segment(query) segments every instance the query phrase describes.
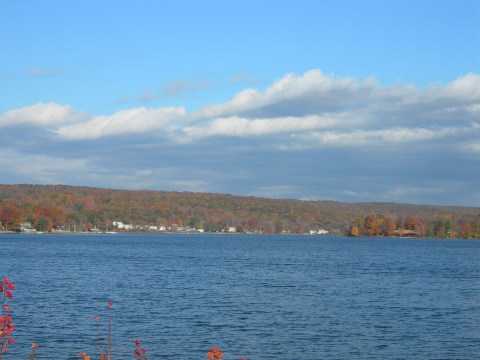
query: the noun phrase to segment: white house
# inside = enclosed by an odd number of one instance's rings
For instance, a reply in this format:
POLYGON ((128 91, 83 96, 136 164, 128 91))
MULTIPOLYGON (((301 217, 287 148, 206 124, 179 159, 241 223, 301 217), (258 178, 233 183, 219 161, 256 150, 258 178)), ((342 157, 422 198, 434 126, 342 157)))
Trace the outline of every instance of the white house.
POLYGON ((118 222, 115 221, 112 223, 114 227, 115 226, 119 229, 123 229, 125 228, 125 224, 122 222, 118 222))
POLYGON ((319 229, 318 231, 314 230, 310 230, 310 234, 313 235, 325 235, 329 234, 329 231, 328 231, 324 229, 319 229))
POLYGON ((20 223, 18 230, 21 232, 36 232, 36 229, 32 227, 31 223, 29 222, 25 222, 21 224, 20 223))

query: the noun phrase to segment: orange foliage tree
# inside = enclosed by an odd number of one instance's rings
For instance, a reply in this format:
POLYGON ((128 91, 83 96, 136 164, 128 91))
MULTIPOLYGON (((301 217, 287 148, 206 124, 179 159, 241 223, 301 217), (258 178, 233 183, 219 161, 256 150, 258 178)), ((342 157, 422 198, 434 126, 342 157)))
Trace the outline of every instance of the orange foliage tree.
POLYGON ((0 207, 0 220, 2 224, 4 230, 15 230, 20 224, 23 220, 23 215, 22 211, 16 204, 10 203, 6 203, 0 207))

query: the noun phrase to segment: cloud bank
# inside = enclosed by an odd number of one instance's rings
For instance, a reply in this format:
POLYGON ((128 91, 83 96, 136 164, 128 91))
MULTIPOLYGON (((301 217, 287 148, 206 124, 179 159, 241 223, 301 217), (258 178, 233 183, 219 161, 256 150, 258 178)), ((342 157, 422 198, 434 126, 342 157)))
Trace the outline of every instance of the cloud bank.
MULTIPOLYGON (((373 78, 359 79, 329 75, 317 69, 300 75, 288 74, 263 90, 248 88, 239 92, 226 102, 209 104, 188 112, 184 106, 151 108, 141 107, 120 110, 112 114, 90 114, 69 105, 53 103, 40 103, 8 111, 0 115, 0 129, 9 136, 17 130, 19 139, 35 131, 41 135, 37 151, 42 151, 41 142, 50 141, 51 153, 35 154, 42 164, 48 156, 63 164, 70 155, 82 167, 93 163, 89 168, 100 177, 107 176, 97 169, 106 168, 108 149, 136 164, 129 171, 129 180, 151 187, 169 184, 175 189, 183 184, 194 190, 238 193, 230 188, 242 186, 240 193, 271 196, 273 188, 279 197, 358 199, 358 194, 380 200, 408 199, 408 188, 417 197, 419 188, 432 188, 431 196, 452 191, 444 187, 454 184, 473 189, 473 183, 462 166, 473 168, 478 164, 480 129, 480 76, 474 73, 466 74, 447 84, 433 84, 425 88, 419 88, 411 84, 382 85, 373 78), (334 178, 326 185, 336 189, 327 193, 315 188, 313 178, 323 187, 322 173, 308 167, 327 167, 334 178), (430 181, 417 175, 447 163, 451 175, 430 181), (369 192, 352 185, 352 181, 391 184, 375 188, 384 195, 374 196, 369 192), (78 153, 79 146, 101 154, 83 161, 78 153), (391 178, 377 177, 371 180, 371 173, 393 173, 391 178), (281 178, 285 168, 296 169, 296 173, 281 178), (243 180, 240 185, 222 174, 243 180), (60 156, 53 151, 62 151, 60 156)), ((171 97, 192 89, 192 85, 182 82, 174 82, 168 91, 171 97)), ((465 201, 459 191, 453 191, 449 201, 465 201)), ((473 193, 470 201, 480 201, 479 190, 468 190, 473 193)), ((25 149, 9 149, 20 155, 25 149)), ((129 187, 119 181, 118 187, 129 187)))
MULTIPOLYGON (((444 86, 437 84, 422 90, 412 85, 397 84, 384 87, 371 78, 361 81, 351 78, 340 78, 325 74, 318 70, 312 70, 300 76, 288 74, 263 91, 251 88, 242 91, 225 103, 207 105, 188 114, 183 107, 135 108, 120 111, 111 115, 88 115, 67 105, 51 103, 41 103, 19 109, 10 110, 0 116, 0 127, 26 124, 48 128, 60 139, 67 140, 93 139, 110 136, 158 132, 158 136, 172 135, 193 141, 200 138, 213 137, 238 137, 267 136, 275 134, 283 134, 288 137, 317 139, 323 145, 334 144, 338 141, 346 145, 363 145, 376 142, 389 143, 425 141, 473 131, 477 133, 480 120, 480 75, 467 74, 444 86)), ((476 148, 475 142, 470 147, 476 148)))

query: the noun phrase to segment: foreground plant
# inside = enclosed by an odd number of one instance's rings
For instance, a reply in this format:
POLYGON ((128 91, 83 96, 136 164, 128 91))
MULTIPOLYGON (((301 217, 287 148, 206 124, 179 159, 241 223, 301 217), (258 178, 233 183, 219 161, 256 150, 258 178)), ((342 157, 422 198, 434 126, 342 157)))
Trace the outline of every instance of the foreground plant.
POLYGON ((28 360, 35 360, 37 355, 38 348, 38 344, 37 343, 33 343, 31 347, 32 347, 32 350, 29 356, 28 360))
POLYGON ((138 338, 136 341, 135 339, 136 350, 135 348, 134 354, 137 359, 144 360, 148 360, 145 354, 148 351, 143 348, 142 347, 141 342, 138 338))
POLYGON ((15 286, 7 277, 3 278, 3 283, 0 283, 0 292, 2 295, 2 315, 0 318, 0 337, 1 341, 0 356, 0 360, 2 359, 3 353, 7 351, 10 343, 16 343, 15 339, 11 335, 16 327, 12 321, 10 312, 10 308, 7 303, 7 299, 13 299, 13 293, 12 293, 15 288, 15 286))
MULTIPOLYGON (((224 357, 224 353, 223 353, 221 348, 214 346, 212 346, 207 354, 208 358, 208 360, 220 360, 224 357)), ((239 359, 242 360, 247 360, 246 356, 239 359)))
MULTIPOLYGON (((112 348, 111 325, 111 310, 113 307, 113 302, 109 301, 107 304, 108 308, 108 313, 107 317, 108 321, 107 328, 107 353, 105 354, 102 347, 101 342, 99 330, 99 324, 100 316, 96 314, 94 318, 96 322, 97 336, 97 343, 99 355, 100 360, 112 360, 112 348)), ((79 355, 81 355, 83 360, 85 358, 82 357, 87 355, 84 353, 79 355)), ((87 356, 89 358, 85 360, 89 360, 91 357, 87 356)))
MULTIPOLYGON (((111 311, 113 307, 113 302, 109 301, 107 304, 108 311, 107 316, 107 352, 105 353, 102 347, 100 333, 99 324, 100 316, 95 314, 94 319, 96 322, 97 342, 99 357, 100 360, 113 360, 112 342, 111 329, 111 311)), ((148 360, 145 354, 148 351, 142 347, 141 341, 138 339, 134 341, 136 347, 133 353, 137 359, 142 360, 148 360)), ((90 360, 90 356, 85 353, 79 353, 78 355, 84 360, 90 360)))
POLYGON ((209 360, 221 360, 224 356, 222 349, 214 346, 212 346, 207 354, 209 360))
POLYGON ((82 359, 83 360, 89 360, 92 358, 89 356, 85 354, 87 353, 80 353, 82 354, 78 354, 82 359))
MULTIPOLYGON (((3 353, 7 351, 10 343, 17 343, 11 335, 15 328, 10 312, 10 308, 7 303, 7 299, 13 299, 13 291, 17 287, 7 278, 3 278, 3 283, 0 283, 0 295, 2 299, 2 311, 0 319, 0 360, 2 360, 3 353)), ((105 354, 102 348, 99 327, 99 322, 100 318, 97 314, 94 318, 96 322, 97 334, 97 341, 99 356, 100 360, 113 360, 111 328, 111 311, 114 303, 110 300, 107 304, 108 308, 107 319, 108 319, 107 330, 107 351, 105 354)), ((137 360, 149 360, 146 356, 147 350, 142 347, 141 341, 138 338, 135 342, 135 348, 133 354, 137 360)), ((224 355, 220 347, 212 346, 207 354, 209 360, 222 360, 224 355)), ((33 343, 31 352, 27 360, 36 360, 38 349, 38 343, 33 343)), ((83 360, 91 360, 91 357, 85 353, 76 354, 83 360)), ((240 360, 246 360, 245 357, 240 360)))

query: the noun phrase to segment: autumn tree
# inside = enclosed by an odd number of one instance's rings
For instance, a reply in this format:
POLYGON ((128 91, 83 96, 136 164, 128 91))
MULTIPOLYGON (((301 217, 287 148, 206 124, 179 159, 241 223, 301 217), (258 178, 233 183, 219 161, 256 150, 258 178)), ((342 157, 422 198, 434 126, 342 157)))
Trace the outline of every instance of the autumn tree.
POLYGON ((357 225, 353 224, 352 224, 349 231, 349 236, 358 237, 359 235, 359 229, 357 225))
POLYGON ((425 236, 426 231, 424 223, 418 218, 410 215, 405 219, 405 223, 404 228, 407 230, 412 230, 416 232, 419 236, 425 236))
MULTIPOLYGON (((66 222, 66 217, 65 212, 63 209, 50 205, 45 205, 47 206, 42 206, 35 209, 34 214, 34 218, 36 218, 38 222, 43 217, 42 224, 43 227, 44 221, 47 225, 47 229, 43 229, 40 231, 51 231, 52 227, 64 226, 66 222)), ((38 231, 38 223, 36 223, 35 226, 38 231)))
POLYGON ((351 231, 353 227, 355 229, 354 232, 355 233, 357 234, 352 236, 359 236, 364 235, 364 225, 365 221, 364 219, 360 217, 356 217, 352 222, 351 231))
POLYGON ((395 230, 396 230, 396 223, 394 219, 393 218, 388 216, 389 217, 385 217, 384 222, 384 227, 383 231, 384 235, 389 236, 393 235, 395 230))
POLYGON ((374 236, 383 235, 382 230, 383 230, 384 220, 382 216, 376 215, 368 215, 365 220, 364 226, 366 235, 374 236))
POLYGON ((467 222, 464 222, 460 223, 460 236, 467 239, 469 238, 473 238, 474 233, 473 228, 471 224, 467 222))
POLYGON ((23 220, 23 214, 21 210, 17 205, 10 203, 6 203, 0 207, 0 220, 4 229, 7 230, 15 230, 20 224, 23 220))
POLYGON ((255 220, 251 219, 246 222, 246 228, 247 228, 249 232, 256 232, 258 230, 259 226, 258 222, 255 220))

